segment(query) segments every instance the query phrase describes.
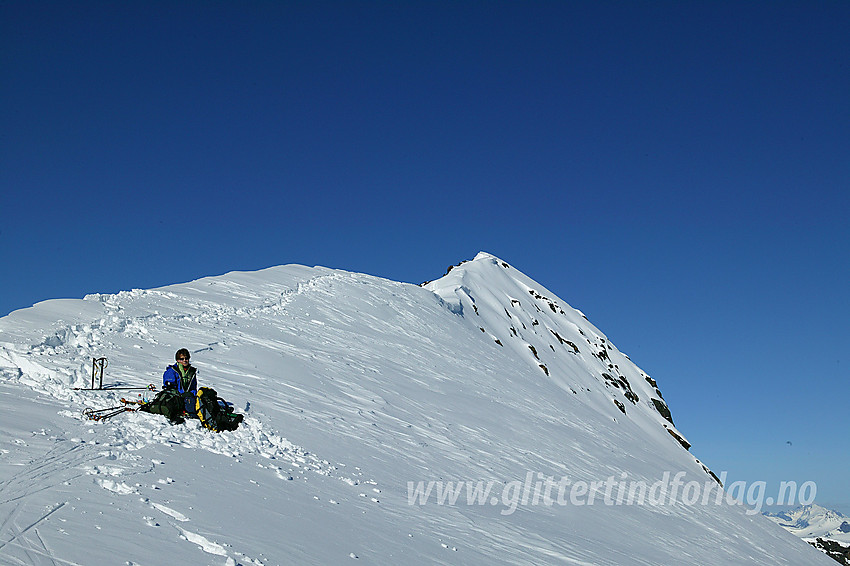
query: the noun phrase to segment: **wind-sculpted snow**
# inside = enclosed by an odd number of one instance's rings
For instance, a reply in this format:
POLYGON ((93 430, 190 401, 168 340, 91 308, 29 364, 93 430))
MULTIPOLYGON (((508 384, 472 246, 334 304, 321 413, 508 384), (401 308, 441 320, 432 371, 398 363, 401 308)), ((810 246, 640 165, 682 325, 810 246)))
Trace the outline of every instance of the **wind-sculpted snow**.
POLYGON ((764 520, 731 505, 615 504, 600 492, 597 504, 542 501, 533 491, 550 477, 580 484, 615 478, 650 484, 666 473, 719 492, 717 483, 688 451, 656 384, 582 315, 548 290, 493 255, 481 254, 425 288, 337 270, 292 266, 224 275, 158 289, 87 295, 86 299, 48 301, 0 319, 0 556, 9 564, 339 564, 354 560, 377 564, 816 564, 823 556, 764 520), (236 432, 210 433, 193 420, 174 426, 159 416, 129 411, 101 423, 85 420, 83 409, 107 407, 140 391, 78 391, 91 385, 92 358, 107 357, 104 385, 160 385, 162 372, 180 346, 189 348, 202 386, 212 387, 246 417, 236 432), (463 483, 490 486, 487 497, 459 498, 463 483), (528 498, 515 497, 523 480, 531 489, 528 498))

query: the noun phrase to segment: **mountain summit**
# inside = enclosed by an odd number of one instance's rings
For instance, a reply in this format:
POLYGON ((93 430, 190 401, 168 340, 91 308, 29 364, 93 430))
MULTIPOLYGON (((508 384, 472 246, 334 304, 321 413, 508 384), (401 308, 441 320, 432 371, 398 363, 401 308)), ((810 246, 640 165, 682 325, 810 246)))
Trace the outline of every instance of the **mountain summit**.
POLYGON ((768 518, 802 538, 810 538, 821 537, 843 539, 843 542, 850 543, 850 519, 837 511, 827 509, 818 505, 802 505, 791 510, 774 513, 764 513, 768 518))
POLYGON ((655 381, 635 365, 580 313, 547 289, 493 255, 482 253, 421 287, 333 269, 287 265, 254 272, 237 272, 161 288, 47 301, 0 319, 0 524, 0 554, 11 564, 71 563, 92 565, 172 562, 227 565, 306 564, 640 564, 644 565, 831 564, 826 556, 742 506, 727 504, 717 479, 689 452, 655 381), (106 357, 105 385, 159 384, 163 370, 181 346, 190 349, 200 385, 213 387, 246 417, 237 431, 214 434, 189 421, 175 427, 156 415, 126 412, 100 424, 84 419, 83 408, 107 407, 119 401, 120 391, 74 391, 91 385, 92 359, 106 357))
POLYGON ((690 446, 674 426, 671 414, 655 381, 636 366, 623 354, 579 311, 571 307, 548 290, 493 255, 481 251, 473 260, 453 268, 441 280, 423 285, 443 299, 449 309, 461 316, 469 324, 477 327, 497 345, 506 349, 508 357, 526 362, 563 390, 571 393, 596 412, 629 421, 654 433, 662 426, 686 449, 690 446))

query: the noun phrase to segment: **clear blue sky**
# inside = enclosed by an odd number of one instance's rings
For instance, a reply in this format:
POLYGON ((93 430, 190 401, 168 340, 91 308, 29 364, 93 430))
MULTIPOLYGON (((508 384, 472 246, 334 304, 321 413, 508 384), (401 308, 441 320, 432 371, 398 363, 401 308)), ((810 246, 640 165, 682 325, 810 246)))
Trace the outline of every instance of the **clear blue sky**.
POLYGON ((850 237, 850 14, 849 2, 14 2, 0 4, 0 315, 51 298, 160 286, 226 272, 293 263, 341 268, 416 283, 442 275, 447 266, 486 250, 510 262, 581 310, 643 369, 656 378, 695 454, 713 469, 747 481, 817 480, 820 502, 850 510, 850 412, 848 408, 850 237))

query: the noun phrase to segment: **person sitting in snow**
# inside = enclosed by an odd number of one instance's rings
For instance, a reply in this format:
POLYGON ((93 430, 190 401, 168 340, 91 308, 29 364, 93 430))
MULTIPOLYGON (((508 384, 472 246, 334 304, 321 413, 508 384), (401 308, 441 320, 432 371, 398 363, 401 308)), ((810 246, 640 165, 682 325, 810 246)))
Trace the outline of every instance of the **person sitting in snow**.
POLYGON ((168 366, 163 375, 163 388, 152 401, 142 405, 139 410, 145 412, 165 415, 172 424, 182 424, 185 418, 198 418, 205 428, 217 432, 236 430, 243 419, 243 415, 235 413, 233 405, 218 397, 216 391, 208 387, 197 388, 197 371, 190 363, 190 354, 187 349, 182 348, 176 352, 174 365, 168 366))
POLYGON ((198 388, 197 383, 197 369, 190 364, 190 354, 187 349, 181 348, 176 352, 175 356, 176 364, 168 366, 163 375, 163 389, 176 388, 177 392, 183 396, 187 412, 193 412, 198 388))

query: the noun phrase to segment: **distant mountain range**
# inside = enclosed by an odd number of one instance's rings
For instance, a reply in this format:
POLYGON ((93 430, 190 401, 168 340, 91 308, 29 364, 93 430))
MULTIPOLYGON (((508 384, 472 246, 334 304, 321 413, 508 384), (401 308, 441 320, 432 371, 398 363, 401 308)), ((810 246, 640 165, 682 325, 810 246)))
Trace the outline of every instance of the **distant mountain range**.
POLYGON ((789 511, 774 513, 763 513, 766 517, 775 522, 793 534, 802 538, 840 563, 850 566, 850 518, 836 511, 827 509, 817 505, 804 505, 789 511))

